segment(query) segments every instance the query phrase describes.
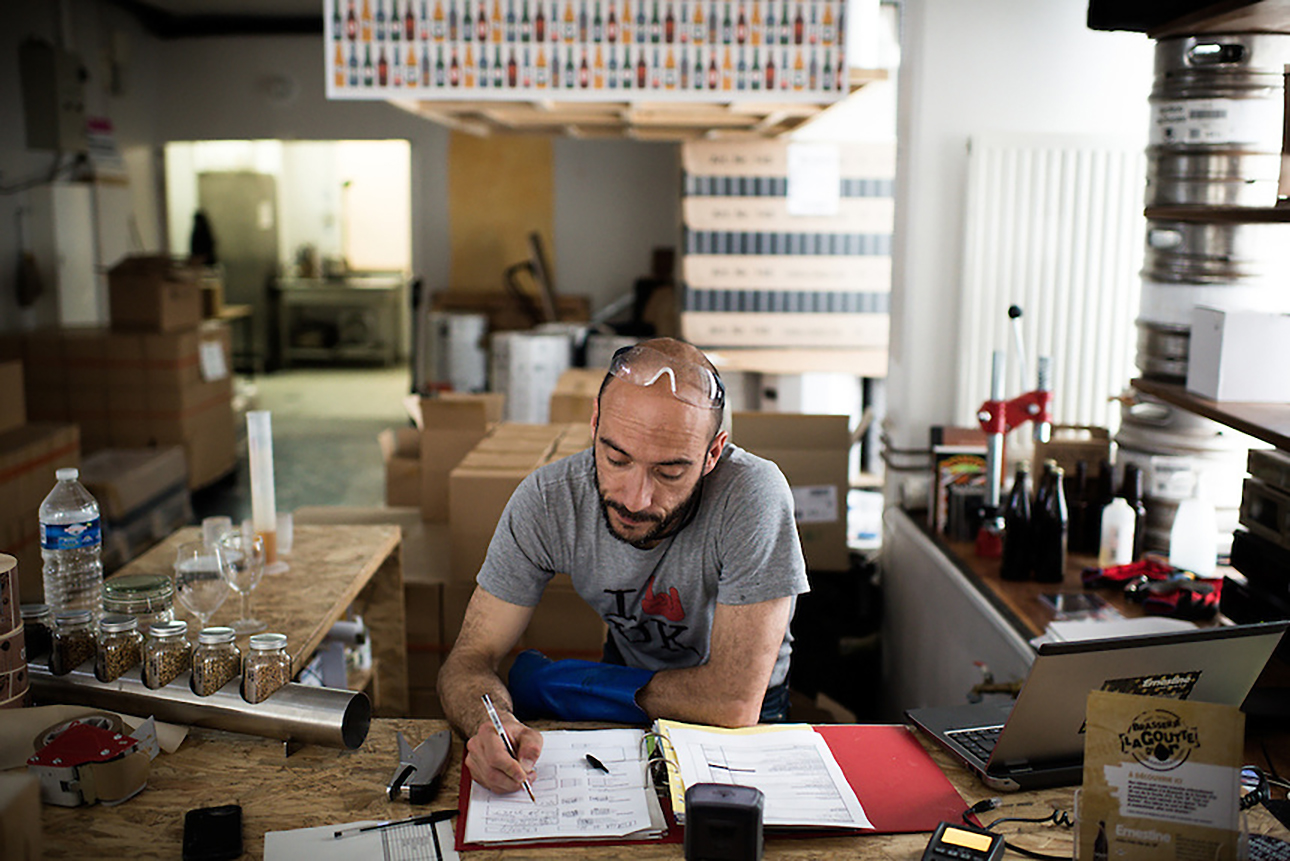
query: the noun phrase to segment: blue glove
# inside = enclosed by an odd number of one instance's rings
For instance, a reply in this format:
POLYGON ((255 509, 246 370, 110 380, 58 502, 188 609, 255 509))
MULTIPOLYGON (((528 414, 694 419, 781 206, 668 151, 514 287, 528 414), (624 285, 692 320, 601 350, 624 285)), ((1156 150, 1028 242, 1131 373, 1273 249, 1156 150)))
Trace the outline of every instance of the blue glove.
POLYGON ((526 650, 517 657, 510 670, 508 684, 517 718, 524 720, 546 717, 572 721, 604 721, 647 725, 649 718, 636 702, 636 695, 652 678, 655 673, 647 670, 575 659, 553 661, 536 650, 526 650))

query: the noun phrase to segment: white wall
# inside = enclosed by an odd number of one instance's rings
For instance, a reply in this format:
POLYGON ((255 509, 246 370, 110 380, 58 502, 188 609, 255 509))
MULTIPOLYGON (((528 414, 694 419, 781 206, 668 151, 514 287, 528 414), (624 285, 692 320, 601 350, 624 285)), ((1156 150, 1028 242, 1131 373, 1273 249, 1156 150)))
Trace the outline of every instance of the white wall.
POLYGON ((1139 135, 1145 147, 1148 125, 1148 99, 1152 78, 1153 43, 1143 34, 1093 31, 1086 28, 1087 0, 904 0, 902 28, 902 65, 899 84, 896 220, 893 254, 892 336, 888 385, 888 424, 893 443, 902 448, 926 447, 928 426, 953 420, 957 301, 964 234, 963 211, 966 181, 966 143, 970 135, 989 131, 1139 135))

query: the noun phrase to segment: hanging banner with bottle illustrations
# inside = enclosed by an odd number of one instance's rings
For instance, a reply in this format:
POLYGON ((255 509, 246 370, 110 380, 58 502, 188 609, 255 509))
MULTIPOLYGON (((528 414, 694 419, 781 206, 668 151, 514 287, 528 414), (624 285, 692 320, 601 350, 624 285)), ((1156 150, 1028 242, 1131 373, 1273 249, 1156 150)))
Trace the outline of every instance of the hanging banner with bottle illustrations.
POLYGON ((844 0, 325 0, 326 25, 327 97, 335 99, 370 99, 519 100, 539 97, 567 101, 830 102, 849 92, 845 53, 844 0))

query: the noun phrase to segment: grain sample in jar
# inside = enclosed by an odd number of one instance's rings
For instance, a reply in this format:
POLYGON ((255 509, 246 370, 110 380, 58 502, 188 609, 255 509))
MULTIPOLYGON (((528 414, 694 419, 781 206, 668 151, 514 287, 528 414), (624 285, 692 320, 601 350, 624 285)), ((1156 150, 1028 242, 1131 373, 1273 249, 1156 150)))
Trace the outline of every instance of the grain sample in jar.
POLYGON ((92 617, 90 610, 86 609, 59 611, 55 616, 55 623, 49 663, 51 673, 55 675, 64 675, 95 657, 96 647, 94 634, 91 627, 92 617))
POLYGON ((170 683, 180 674, 192 668, 192 648, 186 637, 187 623, 183 621, 153 623, 149 628, 149 636, 144 646, 143 669, 142 675, 145 686, 151 689, 158 689, 170 683))
POLYGON ((279 633, 263 633, 251 636, 249 642, 250 650, 245 659, 243 667, 242 692, 243 699, 250 703, 261 703, 291 679, 291 656, 286 652, 287 637, 279 633))
POLYGON ((235 634, 233 628, 220 626, 203 629, 199 634, 198 641, 192 657, 191 688, 199 697, 212 695, 237 676, 241 668, 241 654, 234 642, 235 634))
POLYGON ((47 604, 21 604, 20 613, 24 630, 27 659, 29 663, 36 659, 49 656, 52 646, 54 616, 52 607, 47 604))
POLYGON ((118 678, 127 670, 139 665, 142 660, 142 636, 138 630, 138 623, 134 616, 110 614, 101 618, 95 665, 95 675, 101 682, 111 682, 118 678))
POLYGON ((103 613, 108 614, 119 614, 133 616, 138 620, 138 629, 145 633, 154 622, 170 622, 174 618, 173 609, 174 585, 171 577, 165 574, 127 574, 113 577, 105 581, 101 588, 103 613))

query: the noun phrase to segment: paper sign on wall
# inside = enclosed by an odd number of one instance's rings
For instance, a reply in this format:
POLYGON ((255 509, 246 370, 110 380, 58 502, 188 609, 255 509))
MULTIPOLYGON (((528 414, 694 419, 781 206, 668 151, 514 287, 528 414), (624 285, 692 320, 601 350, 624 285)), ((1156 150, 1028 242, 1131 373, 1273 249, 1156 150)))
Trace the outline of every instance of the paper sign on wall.
POLYGON ((1237 858, 1239 778, 1244 738, 1244 715, 1235 707, 1163 697, 1095 691, 1088 698, 1083 785, 1080 809, 1081 832, 1078 858, 1085 861, 1097 858, 1151 861, 1181 861, 1188 858, 1237 858))
POLYGON ((809 523, 835 523, 839 517, 839 509, 837 488, 832 485, 819 485, 817 486, 793 486, 791 489, 794 500, 796 521, 800 524, 809 523))

